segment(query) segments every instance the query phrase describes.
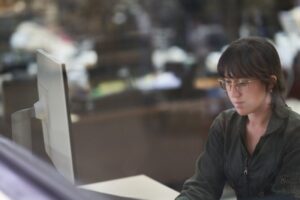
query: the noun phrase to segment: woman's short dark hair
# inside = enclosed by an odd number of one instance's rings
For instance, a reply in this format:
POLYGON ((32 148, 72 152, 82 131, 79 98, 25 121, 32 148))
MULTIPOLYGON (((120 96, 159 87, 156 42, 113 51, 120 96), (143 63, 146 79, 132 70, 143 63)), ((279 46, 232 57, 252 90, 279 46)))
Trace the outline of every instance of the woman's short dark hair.
POLYGON ((242 38, 235 41, 230 44, 223 53, 219 60, 217 68, 218 68, 218 72, 221 77, 238 78, 254 78, 258 79, 266 85, 267 89, 271 82, 271 75, 275 75, 277 77, 277 81, 274 86, 272 90, 273 96, 278 95, 282 97, 284 90, 285 83, 282 72, 281 64, 279 56, 274 46, 267 39, 259 37, 249 37, 245 38, 242 38))

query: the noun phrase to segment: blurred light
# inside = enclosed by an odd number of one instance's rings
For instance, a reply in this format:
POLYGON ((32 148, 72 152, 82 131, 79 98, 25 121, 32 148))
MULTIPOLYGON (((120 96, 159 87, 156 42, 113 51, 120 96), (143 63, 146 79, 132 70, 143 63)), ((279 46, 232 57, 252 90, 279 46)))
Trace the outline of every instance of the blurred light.
POLYGON ((114 16, 113 21, 115 24, 120 24, 118 25, 125 23, 127 19, 126 15, 125 14, 121 12, 117 12, 114 16))

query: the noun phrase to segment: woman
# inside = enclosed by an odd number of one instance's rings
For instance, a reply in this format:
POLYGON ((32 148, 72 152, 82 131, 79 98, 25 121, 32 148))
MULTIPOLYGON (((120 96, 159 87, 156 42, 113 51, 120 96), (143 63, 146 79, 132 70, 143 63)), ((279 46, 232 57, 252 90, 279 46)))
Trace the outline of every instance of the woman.
POLYGON ((220 84, 227 94, 234 107, 221 113, 212 124, 204 151, 198 159, 194 176, 185 182, 181 193, 175 200, 201 200, 220 199, 225 183, 229 184, 234 190, 238 199, 262 197, 278 197, 278 199, 292 199, 300 197, 300 115, 290 110, 286 105, 283 98, 284 84, 279 56, 274 46, 265 39, 256 37, 240 39, 231 43, 221 56, 218 65, 218 71, 221 77, 220 84))

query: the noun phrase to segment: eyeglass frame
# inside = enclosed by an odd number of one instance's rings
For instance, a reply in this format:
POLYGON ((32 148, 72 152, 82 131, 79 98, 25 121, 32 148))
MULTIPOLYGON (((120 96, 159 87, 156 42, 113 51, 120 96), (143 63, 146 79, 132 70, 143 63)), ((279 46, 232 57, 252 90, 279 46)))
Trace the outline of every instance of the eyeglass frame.
POLYGON ((242 91, 243 87, 246 87, 251 83, 257 79, 251 78, 245 78, 235 79, 223 78, 219 78, 218 81, 220 85, 221 88, 226 91, 232 91, 233 87, 238 91, 242 91), (228 79, 232 81, 230 83, 226 83, 226 79, 228 82, 228 79))

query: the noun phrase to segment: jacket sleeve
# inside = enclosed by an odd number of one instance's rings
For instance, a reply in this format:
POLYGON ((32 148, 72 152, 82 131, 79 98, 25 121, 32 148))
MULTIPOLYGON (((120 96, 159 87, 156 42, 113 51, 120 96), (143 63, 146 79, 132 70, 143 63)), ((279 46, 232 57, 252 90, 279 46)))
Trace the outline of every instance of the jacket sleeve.
POLYGON ((224 187, 225 181, 224 169, 223 165, 224 161, 223 155, 224 143, 224 137, 222 131, 224 131, 224 127, 222 127, 222 121, 220 115, 213 123, 210 129, 208 139, 203 152, 197 160, 195 174, 189 179, 184 183, 183 188, 180 194, 175 200, 209 200, 220 199, 224 187))
POLYGON ((288 135, 285 142, 286 146, 283 157, 282 164, 280 168, 279 172, 276 177, 274 185, 272 187, 272 192, 276 194, 282 194, 291 195, 298 199, 299 198, 300 200, 300 127, 298 126, 299 128, 292 129, 294 130, 290 134, 291 130, 284 134, 288 135))

